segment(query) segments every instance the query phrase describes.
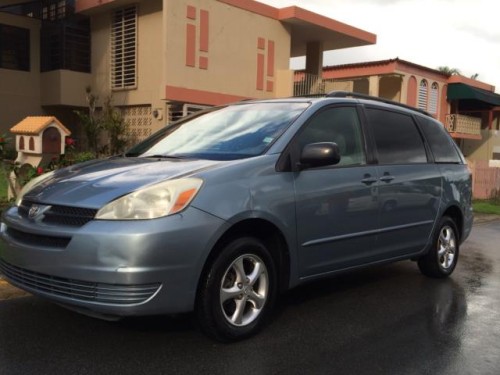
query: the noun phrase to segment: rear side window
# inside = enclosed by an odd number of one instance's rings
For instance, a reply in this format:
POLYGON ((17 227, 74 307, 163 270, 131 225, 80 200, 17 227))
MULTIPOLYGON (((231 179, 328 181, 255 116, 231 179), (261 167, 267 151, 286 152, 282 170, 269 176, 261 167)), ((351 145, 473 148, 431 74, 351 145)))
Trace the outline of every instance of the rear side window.
POLYGON ((437 122, 428 119, 418 118, 425 137, 429 144, 434 156, 435 162, 440 163, 461 163, 461 159, 456 147, 452 139, 446 131, 443 125, 437 122))
POLYGON ((377 151, 379 164, 396 164, 427 163, 427 156, 422 138, 412 117, 401 113, 371 108, 366 108, 366 112, 368 120, 372 129, 377 151))

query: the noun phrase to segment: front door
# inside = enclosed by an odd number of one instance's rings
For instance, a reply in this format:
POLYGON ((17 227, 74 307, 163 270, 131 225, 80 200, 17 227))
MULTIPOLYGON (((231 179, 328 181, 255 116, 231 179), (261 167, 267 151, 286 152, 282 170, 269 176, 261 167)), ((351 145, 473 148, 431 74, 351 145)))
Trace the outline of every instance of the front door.
POLYGON ((365 144, 356 107, 329 107, 314 116, 295 140, 300 148, 307 144, 319 142, 335 142, 339 146, 341 157, 340 163, 333 166, 303 170, 295 174, 295 186, 300 277, 308 277, 330 272, 362 263, 370 256, 378 227, 377 166, 366 164, 365 144))

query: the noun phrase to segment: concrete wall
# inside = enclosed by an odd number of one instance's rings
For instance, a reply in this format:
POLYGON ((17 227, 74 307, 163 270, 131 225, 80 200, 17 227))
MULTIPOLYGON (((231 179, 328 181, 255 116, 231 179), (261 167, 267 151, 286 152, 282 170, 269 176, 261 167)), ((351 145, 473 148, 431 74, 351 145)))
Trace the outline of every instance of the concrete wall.
POLYGON ((461 141, 461 148, 463 152, 467 159, 477 161, 487 161, 493 158, 493 152, 500 147, 500 130, 482 130, 481 132, 482 140, 467 140, 465 139, 461 141))
MULTIPOLYGON (((165 36, 163 30, 162 0, 149 0, 138 3, 137 74, 137 87, 133 89, 119 90, 111 90, 110 63, 111 52, 110 37, 112 10, 93 15, 91 19, 92 45, 92 76, 91 85, 93 92, 103 99, 112 94, 112 102, 116 107, 148 105, 165 111, 166 107, 163 98, 165 84, 163 66, 165 36)), ((154 130, 164 126, 165 118, 161 120, 152 118, 152 126, 154 130)))
POLYGON ((0 12, 0 23, 13 26, 25 28, 30 30, 30 72, 5 69, 0 69, 0 134, 7 132, 10 128, 29 115, 43 115, 44 111, 41 107, 40 80, 40 21, 31 18, 12 15, 0 12))
POLYGON ((379 97, 399 102, 401 102, 402 77, 396 76, 381 76, 379 83, 379 97))
MULTIPOLYGON (((150 106, 152 112, 158 109, 163 116, 150 118, 153 131, 165 125, 168 115, 168 101, 210 105, 247 98, 268 98, 290 96, 293 91, 293 73, 289 68, 290 46, 290 30, 279 21, 219 2, 210 0, 149 0, 138 2, 137 87, 123 90, 111 90, 110 80, 111 50, 110 32, 113 9, 109 8, 104 11, 91 15, 92 45, 92 66, 91 85, 93 92, 102 99, 112 94, 113 104, 119 107, 150 106), (188 63, 187 50, 194 47, 193 63, 188 63), (262 87, 258 87, 259 73, 261 77, 262 87), (190 27, 192 36, 187 35, 190 27)), ((59 100, 63 88, 50 99, 46 99, 52 103, 59 100)), ((74 97, 80 97, 77 92, 74 97)))
POLYGON ((406 68, 401 68, 396 72, 402 74, 401 91, 401 102, 407 104, 408 104, 409 88, 409 81, 413 76, 416 80, 416 91, 417 105, 418 103, 418 92, 420 83, 422 79, 426 79, 428 86, 428 101, 430 96, 430 90, 431 86, 435 81, 439 86, 437 108, 436 118, 444 123, 445 116, 450 113, 450 109, 449 104, 445 101, 446 95, 446 88, 447 82, 445 78, 437 74, 431 73, 432 72, 426 73, 422 72, 414 68, 408 67, 406 68))
POLYGON ((271 98, 284 93, 292 94, 292 80, 289 71, 290 45, 290 33, 286 26, 277 20, 260 15, 216 1, 200 0, 164 0, 166 19, 166 85, 178 88, 191 88, 206 92, 254 98, 271 98), (194 66, 189 66, 186 55, 186 49, 193 40, 189 40, 187 28, 194 28, 195 35, 194 66), (208 51, 203 51, 201 38, 205 31, 208 35, 208 51), (201 23, 202 11, 208 18, 208 30, 204 30, 201 23), (263 89, 257 89, 259 73, 263 75, 263 89), (188 17, 188 6, 194 9, 193 18, 188 17), (265 64, 259 68, 259 53, 265 64), (206 65, 199 60, 205 59, 206 65), (270 46, 274 43, 274 52, 270 46), (263 67, 263 71, 258 70, 263 67))
POLYGON ((367 79, 358 79, 353 81, 353 90, 354 92, 368 95, 369 91, 369 80, 367 79))
POLYGON ((60 105, 67 106, 84 107, 87 105, 86 101, 85 88, 91 84, 91 74, 71 71, 67 70, 56 70, 47 72, 41 73, 41 105, 46 106, 53 106, 60 105))

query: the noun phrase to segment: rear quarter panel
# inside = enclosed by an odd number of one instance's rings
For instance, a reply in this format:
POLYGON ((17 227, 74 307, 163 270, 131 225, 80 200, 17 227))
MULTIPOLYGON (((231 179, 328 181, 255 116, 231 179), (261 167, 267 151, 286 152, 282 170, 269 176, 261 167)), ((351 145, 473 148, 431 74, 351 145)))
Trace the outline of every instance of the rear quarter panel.
POLYGON ((472 203, 472 177, 465 164, 440 164, 439 168, 444 180, 443 187, 443 192, 440 212, 442 216, 448 208, 455 206, 460 209, 462 216, 462 222, 457 224, 461 230, 461 242, 465 241, 469 235, 472 229, 473 218, 472 203))

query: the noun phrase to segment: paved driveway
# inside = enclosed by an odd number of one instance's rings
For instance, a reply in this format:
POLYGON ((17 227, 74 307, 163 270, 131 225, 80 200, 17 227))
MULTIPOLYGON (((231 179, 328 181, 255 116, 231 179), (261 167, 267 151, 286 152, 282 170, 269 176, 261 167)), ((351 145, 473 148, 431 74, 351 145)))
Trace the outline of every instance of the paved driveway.
POLYGON ((228 345, 216 343, 199 334, 188 315, 175 318, 159 317, 127 320, 119 323, 108 323, 79 315, 32 296, 0 301, 0 374, 183 374, 192 373, 223 374, 301 374, 309 373, 350 374, 500 374, 500 220, 476 225, 470 238, 463 247, 458 266, 451 279, 433 280, 421 276, 415 264, 409 261, 370 269, 300 287, 283 298, 275 320, 261 334, 244 342, 228 345))

